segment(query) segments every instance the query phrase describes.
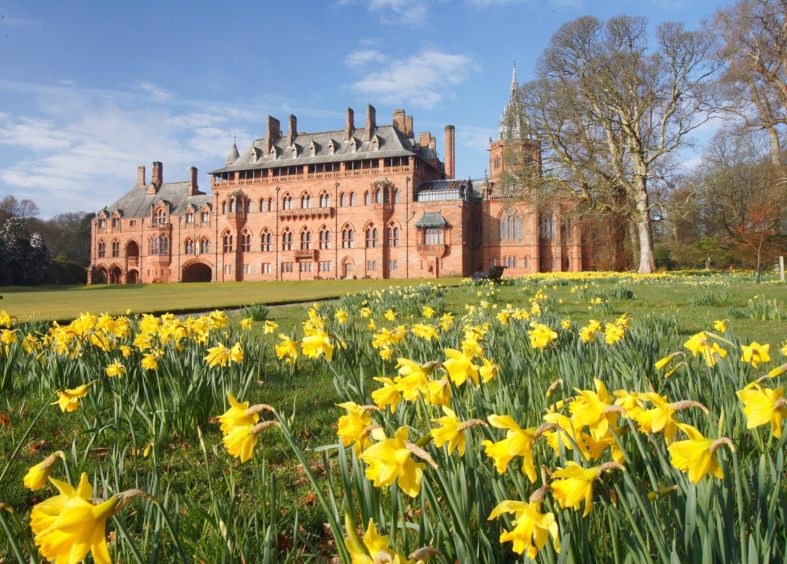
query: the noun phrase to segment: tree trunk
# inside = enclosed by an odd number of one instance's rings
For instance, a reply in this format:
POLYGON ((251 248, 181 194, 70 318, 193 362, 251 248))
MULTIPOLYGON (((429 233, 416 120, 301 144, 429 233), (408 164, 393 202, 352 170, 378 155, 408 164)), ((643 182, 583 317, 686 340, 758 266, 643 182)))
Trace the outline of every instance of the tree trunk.
POLYGON ((629 237, 629 242, 631 247, 630 252, 631 252, 629 265, 632 266, 639 263, 639 240, 638 236, 637 225, 635 221, 626 221, 627 226, 626 230, 629 237))
POLYGON ((654 273, 656 269, 655 262, 655 255, 653 243, 648 197, 644 177, 637 178, 637 192, 635 196, 637 214, 635 219, 637 227, 637 231, 639 244, 639 264, 638 273, 654 273))
POLYGON ((771 161, 774 168, 776 171, 781 170, 782 160, 779 134, 775 127, 771 126, 767 128, 770 141, 771 157, 771 161))

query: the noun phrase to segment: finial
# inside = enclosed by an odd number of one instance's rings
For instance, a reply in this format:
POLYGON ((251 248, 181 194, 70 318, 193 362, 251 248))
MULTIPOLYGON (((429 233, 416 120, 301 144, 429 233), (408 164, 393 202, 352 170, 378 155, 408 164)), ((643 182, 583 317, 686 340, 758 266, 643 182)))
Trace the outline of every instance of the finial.
POLYGON ((236 131, 233 135, 233 144, 236 144, 237 142, 237 136, 236 131))

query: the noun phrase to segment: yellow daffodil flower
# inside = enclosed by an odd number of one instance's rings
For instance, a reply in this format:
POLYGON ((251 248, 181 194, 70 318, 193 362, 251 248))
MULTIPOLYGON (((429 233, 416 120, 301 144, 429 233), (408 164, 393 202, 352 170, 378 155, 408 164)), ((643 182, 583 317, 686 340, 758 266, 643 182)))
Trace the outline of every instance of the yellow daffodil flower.
POLYGON ((762 345, 754 341, 749 345, 742 345, 741 348, 743 352, 741 360, 746 363, 751 363, 754 368, 756 368, 760 365, 770 361, 769 351, 770 345, 766 343, 762 345))
POLYGON ((435 444, 439 449, 447 442, 449 455, 458 450, 460 456, 464 456, 466 440, 462 426, 463 422, 459 420, 454 411, 444 405, 442 409, 445 416, 431 420, 441 426, 430 430, 435 444))
POLYGON ((708 367, 714 367, 718 362, 719 358, 725 358, 728 352, 722 348, 715 342, 712 343, 708 341, 708 335, 702 331, 692 336, 684 343, 684 347, 693 353, 694 358, 701 354, 708 367))
POLYGON ((61 493, 34 506, 31 515, 31 526, 39 552, 47 560, 75 563, 84 560, 89 551, 97 564, 112 564, 106 542, 106 522, 114 513, 120 499, 117 495, 97 505, 88 501, 92 496, 92 488, 87 479, 87 475, 83 472, 79 486, 75 489, 67 483, 49 478, 61 493))
POLYGON ((605 343, 609 345, 614 344, 620 341, 624 338, 625 334, 624 328, 616 324, 612 323, 606 323, 605 328, 604 334, 605 338, 605 343))
POLYGON ((528 331, 530 342, 532 348, 542 350, 548 347, 551 343, 557 339, 558 335, 556 332, 546 325, 535 323, 533 329, 528 331))
POLYGON ((712 326, 714 331, 716 331, 720 333, 725 333, 727 330, 727 322, 724 320, 717 320, 713 322, 712 326))
POLYGON ((263 324, 263 334, 270 334, 274 332, 278 327, 278 324, 272 321, 268 320, 266 320, 263 324))
POLYGON ((24 486, 32 491, 38 490, 44 487, 49 479, 51 473, 56 462, 60 458, 64 458, 63 451, 57 451, 47 457, 39 463, 29 468, 23 479, 24 486))
POLYGON ((580 504, 584 501, 584 508, 583 517, 589 515, 592 510, 593 484, 605 470, 612 468, 623 468, 620 464, 613 462, 594 467, 585 468, 574 462, 568 461, 565 468, 560 468, 553 473, 553 480, 550 485, 552 492, 560 507, 579 509, 580 504))
POLYGON ((241 329, 245 331, 249 331, 252 329, 253 325, 253 318, 244 318, 240 320, 240 325, 241 329))
POLYGON ((232 393, 227 392, 227 398, 230 404, 230 408, 218 417, 221 427, 222 433, 227 434, 235 427, 240 426, 247 426, 256 424, 259 420, 258 413, 247 414, 246 411, 249 407, 249 401, 239 402, 232 393))
POLYGON ((470 377, 476 385, 479 381, 479 367, 472 362, 472 355, 468 355, 463 351, 449 348, 444 351, 448 359, 442 363, 451 380, 456 386, 462 386, 470 377))
POLYGON ((422 309, 422 314, 424 318, 430 319, 434 316, 435 312, 435 311, 432 307, 428 306, 423 306, 422 309))
POLYGON ((79 408, 81 399, 87 396, 89 389, 93 382, 81 385, 76 388, 72 389, 59 390, 56 392, 58 400, 52 403, 52 405, 58 405, 63 412, 74 412, 79 408))
POLYGON ((339 324, 343 325, 347 324, 349 320, 349 316, 347 312, 343 309, 339 309, 334 313, 334 318, 339 324))
POLYGON ((693 426, 686 424, 679 424, 680 429, 690 438, 673 442, 668 448, 672 465, 676 468, 688 474, 689 479, 697 485, 709 472, 719 479, 724 477, 723 471, 719 465, 715 453, 720 444, 727 444, 732 448, 732 443, 727 439, 718 439, 706 438, 693 426))
POLYGON ((747 420, 747 429, 752 429, 770 423, 772 436, 777 439, 781 439, 783 419, 787 417, 787 402, 784 398, 784 388, 771 389, 761 387, 758 383, 753 383, 735 393, 744 405, 743 410, 747 420))
POLYGON ((213 347, 207 349, 208 354, 204 358, 208 365, 208 366, 212 368, 217 366, 224 367, 228 365, 230 361, 230 349, 220 343, 213 347))
POLYGON ((539 551, 544 547, 551 535, 554 550, 559 554, 560 551, 558 525, 552 512, 545 513, 541 512, 542 501, 527 502, 508 500, 504 500, 494 508, 488 519, 493 520, 506 513, 514 513, 513 530, 503 530, 499 539, 501 543, 509 542, 513 543, 512 551, 520 555, 526 552, 529 559, 534 560, 537 556, 539 551))
POLYGON ((408 445, 408 427, 400 427, 393 438, 386 438, 382 432, 373 431, 373 436, 378 442, 369 447, 359 457, 367 464, 365 472, 366 478, 372 481, 376 487, 383 487, 391 485, 396 481, 403 492, 410 497, 416 497, 420 490, 424 464, 413 461, 413 454, 408 445))
POLYGON ((274 347, 276 353, 279 360, 283 360, 287 363, 294 364, 298 356, 297 342, 292 340, 291 338, 283 334, 279 334, 280 343, 276 344, 274 347))
POLYGON ((491 414, 487 418, 491 426, 500 429, 507 429, 506 438, 496 443, 486 439, 482 443, 487 455, 495 461, 496 469, 499 474, 505 473, 508 463, 515 457, 519 456, 523 457, 522 470, 528 477, 531 482, 535 482, 537 477, 532 456, 532 449, 536 438, 535 434, 536 428, 521 428, 511 416, 491 414))
POLYGON ((359 405, 354 402, 345 402, 337 405, 346 410, 347 414, 340 417, 338 421, 338 427, 337 434, 344 446, 354 445, 354 449, 357 455, 371 444, 371 440, 369 437, 368 429, 372 423, 372 419, 367 407, 359 405))
POLYGON ((126 373, 126 369, 124 365, 118 361, 116 361, 106 366, 105 372, 108 377, 122 377, 126 373))

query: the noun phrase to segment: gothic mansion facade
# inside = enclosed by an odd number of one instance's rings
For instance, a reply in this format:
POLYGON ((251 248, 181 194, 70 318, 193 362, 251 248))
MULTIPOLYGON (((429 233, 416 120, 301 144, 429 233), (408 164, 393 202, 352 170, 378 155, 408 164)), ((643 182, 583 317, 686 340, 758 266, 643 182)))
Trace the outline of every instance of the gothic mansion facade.
MULTIPOLYGON (((368 105, 363 127, 356 127, 353 111, 348 108, 343 130, 299 134, 295 116, 290 116, 285 134, 276 118, 267 117, 265 136, 240 153, 234 143, 224 166, 211 172, 210 194, 200 191, 194 166, 186 182, 165 182, 162 163, 154 162, 149 182, 144 167, 138 167, 136 185, 118 201, 100 211, 92 225, 92 257, 87 283, 115 283, 330 279, 337 278, 431 278, 468 275, 501 264, 509 276, 545 271, 579 271, 587 268, 579 224, 568 217, 569 203, 563 201, 539 210, 499 188, 503 168, 504 130, 501 124, 501 139, 490 143, 490 172, 482 181, 454 179, 454 126, 445 126, 444 161, 438 157, 435 138, 428 132, 414 134, 413 119, 402 110, 394 110, 392 124, 378 125, 374 108, 368 105)), ((540 167, 538 143, 520 140, 534 167, 540 167)))

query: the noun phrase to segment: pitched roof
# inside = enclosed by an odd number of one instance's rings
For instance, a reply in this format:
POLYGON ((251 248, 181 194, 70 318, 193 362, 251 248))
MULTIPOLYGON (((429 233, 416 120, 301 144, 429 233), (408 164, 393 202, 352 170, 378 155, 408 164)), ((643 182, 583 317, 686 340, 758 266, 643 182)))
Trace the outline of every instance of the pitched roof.
POLYGON ((190 197, 190 181, 163 183, 155 194, 147 194, 148 187, 144 185, 137 185, 111 205, 105 208, 110 214, 119 210, 124 217, 146 217, 150 215, 152 207, 162 201, 168 204, 170 216, 184 215, 187 208, 190 204, 196 209, 200 209, 204 204, 212 202, 212 195, 201 193, 190 197))
POLYGON ((425 212, 421 218, 416 222, 416 228, 441 227, 449 225, 447 221, 440 212, 425 212))
POLYGON ((313 133, 299 133, 289 144, 287 135, 274 139, 271 148, 274 155, 265 152, 265 144, 263 139, 255 140, 251 146, 229 165, 210 172, 212 174, 223 172, 299 165, 324 163, 366 159, 416 155, 425 160, 438 160, 437 154, 429 147, 422 147, 416 142, 391 125, 375 126, 372 137, 365 128, 356 129, 350 139, 346 139, 345 131, 341 130, 313 133), (296 153, 293 157, 293 147, 296 153))

